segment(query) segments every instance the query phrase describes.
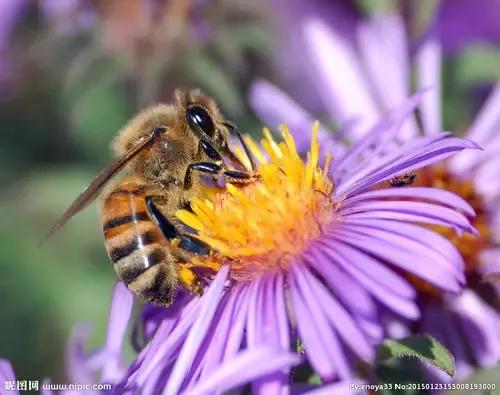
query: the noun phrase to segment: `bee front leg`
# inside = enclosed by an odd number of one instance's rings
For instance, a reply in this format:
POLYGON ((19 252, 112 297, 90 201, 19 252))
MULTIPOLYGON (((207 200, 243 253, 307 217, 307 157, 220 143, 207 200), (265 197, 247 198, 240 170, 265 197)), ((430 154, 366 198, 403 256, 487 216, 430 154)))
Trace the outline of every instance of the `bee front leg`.
MULTIPOLYGON (((237 137, 241 144, 250 163, 253 172, 257 171, 256 170, 256 165, 254 157, 244 139, 239 130, 235 124, 229 121, 225 121, 223 124, 229 131, 237 137)), ((230 147, 226 146, 226 150, 229 157, 230 156, 231 160, 235 160, 241 164, 239 160, 229 148, 230 147)))
MULTIPOLYGON (((223 174, 228 182, 237 183, 242 183, 249 182, 255 179, 256 175, 245 171, 237 171, 227 170, 226 166, 223 161, 223 157, 211 143, 205 140, 201 139, 199 143, 199 150, 205 153, 208 157, 214 161, 216 165, 220 165, 218 170, 214 167, 210 170, 216 173, 208 173, 210 174, 223 174)), ((239 132, 235 132, 239 137, 241 142, 250 161, 252 168, 255 174, 255 163, 250 151, 246 145, 239 132)), ((235 154, 226 147, 226 153, 231 160, 243 166, 235 154)), ((237 131, 236 127, 233 128, 237 131)))
POLYGON ((221 165, 211 162, 198 162, 194 163, 190 163, 188 167, 184 179, 184 189, 187 190, 192 187, 192 172, 197 171, 204 174, 213 175, 217 175, 221 173, 223 169, 221 165))
POLYGON ((192 185, 192 172, 196 170, 197 171, 205 174, 212 175, 223 175, 226 181, 233 184, 247 184, 256 180, 258 176, 245 172, 233 170, 228 170, 223 166, 216 163, 208 162, 197 162, 189 165, 185 175, 184 184, 184 189, 190 189, 192 185))

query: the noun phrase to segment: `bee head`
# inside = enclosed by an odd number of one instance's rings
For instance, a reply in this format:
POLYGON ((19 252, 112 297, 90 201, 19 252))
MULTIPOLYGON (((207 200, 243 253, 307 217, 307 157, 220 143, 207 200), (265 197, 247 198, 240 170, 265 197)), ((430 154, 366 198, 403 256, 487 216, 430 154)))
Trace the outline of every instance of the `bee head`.
POLYGON ((189 129, 193 133, 199 138, 207 139, 214 144, 217 149, 222 150, 226 147, 229 137, 229 132, 227 128, 224 124, 225 120, 215 102, 211 99, 204 95, 198 90, 191 90, 186 92, 180 91, 176 91, 176 97, 178 105, 182 110, 180 113, 184 115, 186 124, 189 129))

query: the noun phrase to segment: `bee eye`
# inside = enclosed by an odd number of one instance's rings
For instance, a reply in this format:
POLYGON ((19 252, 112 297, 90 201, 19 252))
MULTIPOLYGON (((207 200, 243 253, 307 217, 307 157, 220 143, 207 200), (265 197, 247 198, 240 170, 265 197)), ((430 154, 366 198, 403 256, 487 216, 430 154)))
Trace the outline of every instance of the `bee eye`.
POLYGON ((211 117, 207 111, 203 108, 199 106, 192 106, 188 108, 186 116, 188 125, 193 130, 201 130, 205 133, 211 137, 214 135, 215 128, 211 117))

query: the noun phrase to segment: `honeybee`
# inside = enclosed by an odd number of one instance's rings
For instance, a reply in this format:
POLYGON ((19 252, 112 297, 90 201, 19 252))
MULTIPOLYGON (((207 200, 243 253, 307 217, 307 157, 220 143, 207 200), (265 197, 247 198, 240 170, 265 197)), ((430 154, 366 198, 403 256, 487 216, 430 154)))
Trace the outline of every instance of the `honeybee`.
POLYGON ((49 235, 88 205, 105 189, 101 217, 106 249, 119 277, 133 293, 147 302, 166 307, 172 303, 179 284, 184 286, 193 293, 200 294, 203 288, 197 275, 187 264, 193 255, 205 255, 210 253, 209 247, 181 228, 174 218, 176 210, 187 207, 192 199, 200 194, 203 183, 203 176, 223 176, 226 182, 242 184, 255 180, 255 162, 237 127, 223 117, 213 100, 196 90, 187 92, 177 91, 175 103, 171 105, 159 104, 144 110, 130 120, 119 133, 112 145, 116 160, 96 177, 90 185, 73 203, 50 230, 49 235), (247 172, 229 148, 228 142, 231 134, 235 135, 242 145, 254 172, 247 172), (120 181, 109 188, 107 183, 121 170, 124 174, 120 181), (240 166, 240 170, 230 169, 224 160, 226 158, 240 166))
POLYGON ((391 186, 396 187, 403 187, 409 185, 410 185, 414 182, 416 178, 416 174, 414 174, 408 173, 410 174, 406 174, 392 178, 389 182, 391 186))

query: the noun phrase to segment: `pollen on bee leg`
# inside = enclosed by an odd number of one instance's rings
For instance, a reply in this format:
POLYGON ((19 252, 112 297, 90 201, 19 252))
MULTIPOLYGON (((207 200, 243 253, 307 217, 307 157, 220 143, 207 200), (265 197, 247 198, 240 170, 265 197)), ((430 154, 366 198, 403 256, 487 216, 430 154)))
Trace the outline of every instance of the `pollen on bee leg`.
POLYGON ((203 288, 199 279, 197 275, 191 267, 191 264, 179 264, 179 278, 182 284, 192 293, 201 296, 203 293, 203 288))

